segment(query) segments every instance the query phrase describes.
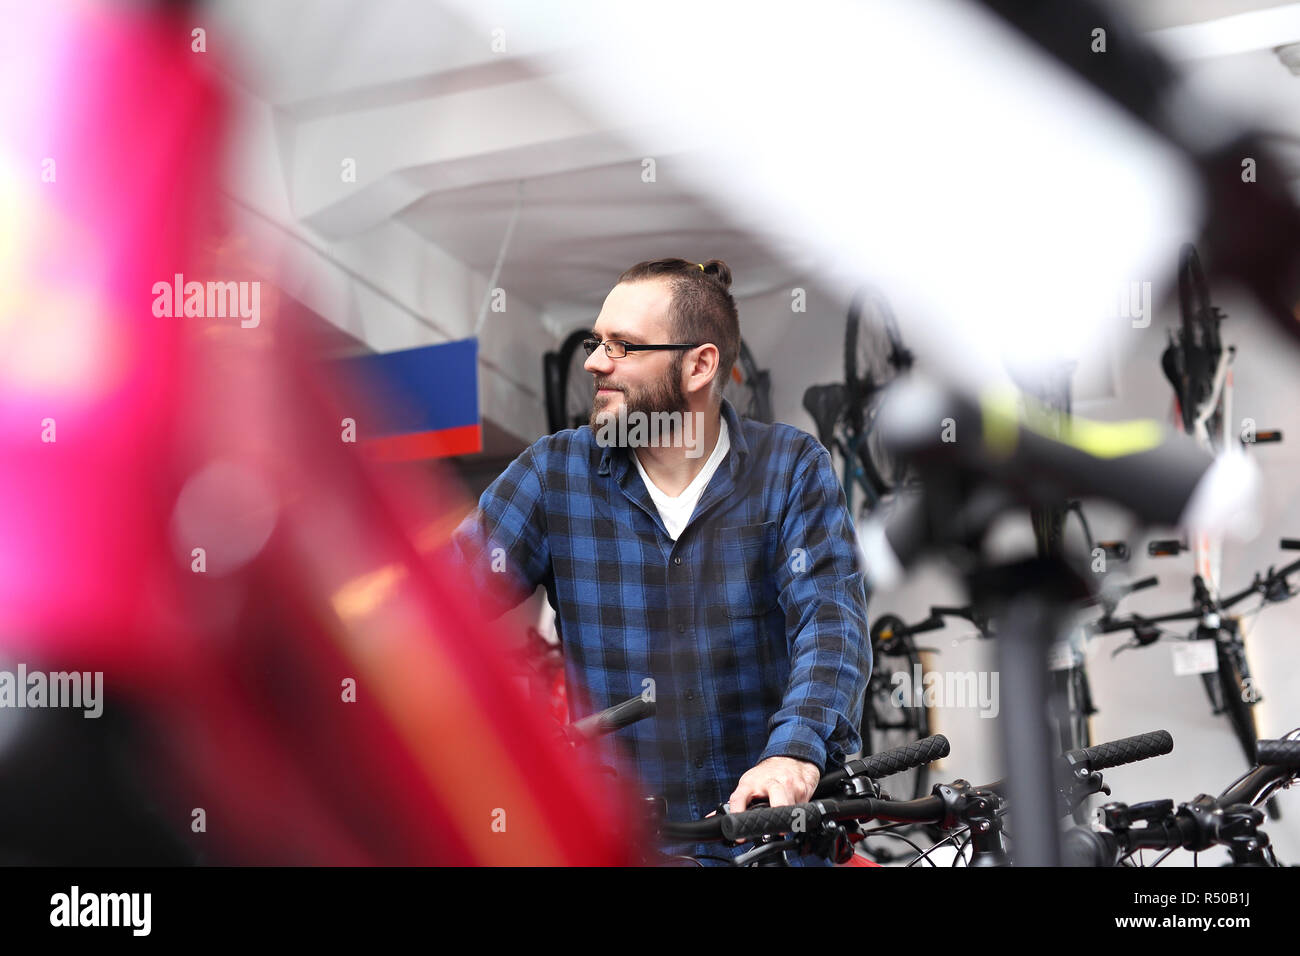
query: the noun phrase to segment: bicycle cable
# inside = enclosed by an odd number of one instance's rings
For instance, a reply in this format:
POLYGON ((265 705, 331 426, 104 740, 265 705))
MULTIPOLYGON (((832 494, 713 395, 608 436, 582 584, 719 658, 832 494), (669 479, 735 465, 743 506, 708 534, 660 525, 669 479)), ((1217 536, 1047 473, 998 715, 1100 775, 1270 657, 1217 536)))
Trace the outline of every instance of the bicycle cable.
MULTIPOLYGON (((925 854, 919 845, 901 834, 902 833, 888 832, 892 830, 894 825, 888 827, 882 827, 872 831, 864 831, 864 837, 876 835, 878 832, 885 836, 890 836, 901 840, 906 843, 914 850, 918 853, 918 859, 925 854)), ((937 868, 937 864, 932 861, 928 861, 932 866, 937 868)), ((910 826, 911 823, 898 825, 901 826, 910 826)))
MULTIPOLYGON (((963 826, 938 842, 924 852, 921 856, 907 864, 907 867, 911 867, 944 844, 953 840, 969 830, 969 826, 963 826)), ((932 865, 937 866, 933 861, 929 861, 932 865)))

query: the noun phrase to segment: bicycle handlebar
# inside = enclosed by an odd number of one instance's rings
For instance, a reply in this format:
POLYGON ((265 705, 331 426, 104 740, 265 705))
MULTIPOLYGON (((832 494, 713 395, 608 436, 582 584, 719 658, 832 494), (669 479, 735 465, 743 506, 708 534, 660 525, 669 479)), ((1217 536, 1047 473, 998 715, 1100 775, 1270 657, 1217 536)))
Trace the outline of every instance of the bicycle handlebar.
POLYGON ((569 732, 573 738, 581 740, 590 740, 616 731, 655 714, 658 707, 654 700, 646 700, 642 695, 624 701, 596 713, 583 718, 570 725, 569 732))
POLYGON ((1280 766, 1292 769, 1300 769, 1300 740, 1286 739, 1269 739, 1257 741, 1256 759, 1258 764, 1262 766, 1280 766))
POLYGON ((944 627, 945 623, 940 617, 932 615, 931 617, 914 625, 909 625, 891 632, 891 637, 903 637, 940 629, 944 627))
POLYGON ((1170 753, 1174 747, 1172 737, 1166 730, 1158 730, 1096 745, 1092 747, 1070 751, 1062 755, 1071 765, 1086 767, 1089 771, 1099 771, 1170 753))
POLYGON ((720 829, 722 836, 733 842, 774 833, 792 832, 806 832, 820 824, 823 818, 823 807, 818 802, 777 807, 765 807, 726 815, 721 818, 720 829))
MULTIPOLYGON (((1266 594, 1278 584, 1284 582, 1286 577, 1300 570, 1300 559, 1275 571, 1271 570, 1269 574, 1262 578, 1257 575, 1255 580, 1246 588, 1234 595, 1220 600, 1218 605, 1224 610, 1228 609, 1253 594, 1260 593, 1266 594)), ((1292 539, 1283 539, 1283 544, 1287 541, 1292 539)))
POLYGON ((862 776, 878 779, 919 767, 950 754, 950 742, 942 735, 934 735, 912 743, 848 762, 843 768, 828 773, 820 782, 814 794, 814 798, 828 795, 849 778, 862 776))
MULTIPOLYGON (((1300 571, 1300 559, 1262 577, 1257 574, 1251 584, 1237 593, 1221 598, 1216 602, 1210 597, 1200 576, 1194 578, 1195 599, 1198 606, 1188 610, 1153 616, 1131 615, 1125 618, 1101 620, 1096 627, 1102 634, 1179 621, 1197 620, 1209 609, 1227 610, 1254 594, 1263 594, 1268 600, 1281 600, 1271 596, 1279 585, 1284 585, 1287 577, 1300 571)), ((1285 549, 1300 549, 1300 539, 1281 539, 1280 545, 1285 549)), ((1149 588, 1145 581, 1135 583, 1149 588)))
POLYGON ((1111 633, 1117 631, 1142 628, 1143 627, 1178 621, 1198 619, 1201 615, 1200 610, 1190 610, 1149 617, 1134 615, 1125 618, 1102 620, 1096 626, 1101 633, 1111 633))
MULTIPOLYGON (((874 820, 942 824, 948 815, 948 807, 941 796, 935 795, 911 801, 896 801, 873 798, 855 798, 839 800, 825 800, 783 807, 766 807, 722 816, 719 826, 722 836, 731 841, 754 838, 771 834, 808 832, 825 820, 874 820)), ((998 791, 1004 788, 1004 782, 999 782, 972 789, 998 791)))

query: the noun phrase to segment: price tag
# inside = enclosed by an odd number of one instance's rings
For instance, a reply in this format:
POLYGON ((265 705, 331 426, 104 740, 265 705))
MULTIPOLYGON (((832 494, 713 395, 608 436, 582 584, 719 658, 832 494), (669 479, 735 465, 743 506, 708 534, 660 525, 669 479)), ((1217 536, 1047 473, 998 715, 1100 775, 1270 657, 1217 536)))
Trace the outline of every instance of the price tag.
POLYGON ((1179 677, 1218 671, 1218 661, 1215 643, 1209 640, 1194 640, 1185 642, 1180 642, 1173 645, 1173 663, 1174 673, 1179 677))
POLYGON ((1077 665, 1078 660, 1071 641, 1065 640, 1054 643, 1049 650, 1048 661, 1050 670, 1055 671, 1069 669, 1077 665))

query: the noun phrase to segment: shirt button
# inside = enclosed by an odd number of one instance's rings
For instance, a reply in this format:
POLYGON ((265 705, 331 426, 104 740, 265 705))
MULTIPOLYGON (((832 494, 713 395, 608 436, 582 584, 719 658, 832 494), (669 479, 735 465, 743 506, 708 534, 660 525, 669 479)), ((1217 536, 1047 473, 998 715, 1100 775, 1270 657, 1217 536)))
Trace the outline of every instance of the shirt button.
POLYGON ((704 759, 697 757, 695 761, 695 767, 698 769, 703 769, 704 765, 704 759))
POLYGON ((684 634, 686 629, 684 625, 678 625, 677 630, 678 634, 684 634))
POLYGON ((682 561, 680 556, 674 556, 673 561, 674 565, 681 565, 682 561))
POLYGON ((694 699, 695 695, 692 690, 687 690, 685 694, 685 699, 689 701, 694 699))

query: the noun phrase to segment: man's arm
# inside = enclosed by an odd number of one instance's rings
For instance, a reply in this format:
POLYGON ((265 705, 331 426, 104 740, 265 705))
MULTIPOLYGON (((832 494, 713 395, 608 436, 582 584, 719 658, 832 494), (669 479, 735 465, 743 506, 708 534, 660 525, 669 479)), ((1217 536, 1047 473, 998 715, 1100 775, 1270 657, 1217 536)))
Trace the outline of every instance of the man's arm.
POLYGON ((497 617, 526 600, 547 577, 551 562, 545 515, 545 488, 540 461, 547 439, 543 438, 525 450, 484 492, 477 507, 453 532, 452 541, 476 588, 483 612, 490 618, 497 617))
POLYGON ((854 526, 828 452, 818 445, 813 452, 805 454, 787 500, 778 553, 782 563, 774 570, 791 645, 791 673, 780 709, 770 718, 770 736, 757 766, 743 776, 730 802, 736 810, 755 796, 767 796, 773 806, 808 800, 827 764, 838 766, 861 745, 858 727, 872 662, 868 633, 865 582, 854 526))

